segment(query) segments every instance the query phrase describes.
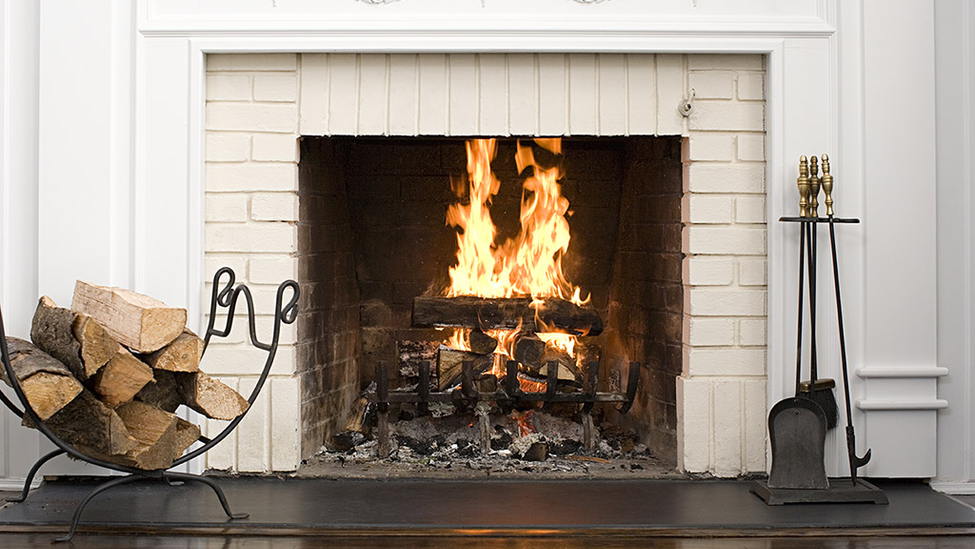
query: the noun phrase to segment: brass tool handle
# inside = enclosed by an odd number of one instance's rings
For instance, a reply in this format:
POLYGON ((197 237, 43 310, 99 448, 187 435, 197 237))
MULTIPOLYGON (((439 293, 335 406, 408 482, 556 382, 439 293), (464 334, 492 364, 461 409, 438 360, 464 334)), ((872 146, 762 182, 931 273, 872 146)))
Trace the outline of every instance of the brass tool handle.
POLYGON ((809 213, 808 210, 808 203, 807 199, 809 192, 808 164, 805 156, 801 156, 799 160, 799 175, 797 179, 797 185, 800 197, 799 204, 800 211, 799 214, 800 217, 807 217, 809 213))
POLYGON ((809 216, 814 218, 818 217, 818 209, 819 205, 818 196, 822 182, 818 176, 818 160, 816 156, 812 156, 810 159, 809 176, 810 185, 809 212, 809 216))
POLYGON ((832 195, 834 179, 830 172, 830 165, 828 155, 824 153, 822 156, 822 166, 823 174, 821 179, 822 183, 822 187, 825 195, 826 215, 831 218, 834 215, 833 208, 833 202, 832 195))

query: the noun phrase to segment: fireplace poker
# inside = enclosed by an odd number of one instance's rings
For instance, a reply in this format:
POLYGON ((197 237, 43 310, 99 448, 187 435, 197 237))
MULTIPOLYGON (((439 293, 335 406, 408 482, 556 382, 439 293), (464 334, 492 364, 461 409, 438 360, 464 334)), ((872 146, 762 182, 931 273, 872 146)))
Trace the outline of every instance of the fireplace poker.
POLYGON ((856 486, 857 469, 866 465, 871 457, 871 450, 867 449, 863 457, 858 457, 856 453, 855 430, 852 420, 847 357, 842 305, 839 280, 834 221, 832 192, 834 183, 834 179, 830 172, 829 157, 824 153, 822 156, 823 166, 822 186, 825 194, 826 213, 828 218, 835 294, 842 370, 845 398, 846 426, 846 438, 851 477, 851 482, 856 486))

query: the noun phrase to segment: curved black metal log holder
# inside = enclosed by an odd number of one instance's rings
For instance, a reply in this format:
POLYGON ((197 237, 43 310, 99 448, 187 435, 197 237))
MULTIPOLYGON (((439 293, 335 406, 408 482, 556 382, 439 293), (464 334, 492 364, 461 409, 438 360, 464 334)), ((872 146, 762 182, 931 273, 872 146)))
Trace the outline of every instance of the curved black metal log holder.
MULTIPOLYGON (((0 352, 7 377, 23 409, 19 407, 0 391, 0 400, 19 418, 27 417, 58 449, 41 457, 29 471, 21 496, 7 500, 20 503, 25 500, 34 477, 42 465, 61 454, 68 454, 76 459, 126 474, 106 481, 93 488, 76 507, 68 534, 53 541, 70 541, 74 535, 85 507, 97 495, 111 488, 143 479, 161 480, 170 486, 174 482, 200 482, 213 489, 227 517, 232 520, 247 518, 247 513, 233 514, 222 490, 213 480, 200 475, 176 472, 169 470, 204 454, 228 436, 243 419, 247 411, 228 423, 222 431, 212 438, 202 436, 197 440, 202 445, 177 459, 166 469, 144 470, 112 463, 86 455, 61 439, 41 420, 30 406, 10 363, 1 313, 0 314, 0 352)), ((204 338, 204 354, 212 337, 225 337, 230 334, 239 297, 243 296, 246 302, 250 341, 253 346, 267 352, 265 364, 257 383, 247 400, 250 406, 255 402, 267 379, 277 351, 282 324, 292 324, 297 318, 299 285, 291 279, 281 283, 277 290, 272 336, 269 343, 263 343, 257 338, 254 305, 250 290, 242 283, 235 287, 236 277, 232 269, 223 266, 214 275, 208 326, 204 338), (215 327, 218 308, 228 316, 222 330, 215 327), (285 300, 288 288, 293 294, 285 300)))
MULTIPOLYGON (((547 366, 546 392, 525 392, 521 388, 518 376, 518 362, 507 361, 504 383, 494 391, 480 391, 474 381, 474 364, 468 360, 462 363, 461 385, 446 391, 430 392, 430 361, 420 361, 417 391, 390 391, 388 385, 388 364, 384 361, 379 361, 376 366, 377 390, 366 395, 370 401, 377 404, 378 418, 378 450, 380 459, 388 457, 390 450, 388 423, 389 405, 393 403, 415 403, 420 411, 425 413, 429 403, 452 403, 459 409, 471 409, 479 402, 495 402, 505 411, 509 411, 519 402, 577 403, 582 405, 581 411, 586 449, 592 450, 595 444, 594 429, 590 413, 596 402, 618 403, 620 413, 627 414, 635 398, 639 382, 641 363, 629 362, 626 393, 602 393, 597 391, 599 363, 595 361, 586 365, 584 391, 566 394, 557 391, 559 363, 552 361, 547 366)), ((482 440, 482 448, 487 444, 482 440)))

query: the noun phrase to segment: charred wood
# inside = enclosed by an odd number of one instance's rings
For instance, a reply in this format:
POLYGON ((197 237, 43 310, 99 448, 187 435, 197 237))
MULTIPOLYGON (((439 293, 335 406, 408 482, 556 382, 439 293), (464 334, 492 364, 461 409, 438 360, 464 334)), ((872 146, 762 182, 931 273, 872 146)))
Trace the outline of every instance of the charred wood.
POLYGON ((462 327, 485 330, 492 329, 520 329, 527 332, 564 331, 578 335, 597 335, 603 331, 602 320, 594 309, 576 305, 569 301, 555 298, 546 298, 539 300, 537 316, 541 323, 536 322, 536 309, 529 298, 483 298, 468 296, 451 297, 418 297, 413 300, 412 324, 417 327, 462 327))

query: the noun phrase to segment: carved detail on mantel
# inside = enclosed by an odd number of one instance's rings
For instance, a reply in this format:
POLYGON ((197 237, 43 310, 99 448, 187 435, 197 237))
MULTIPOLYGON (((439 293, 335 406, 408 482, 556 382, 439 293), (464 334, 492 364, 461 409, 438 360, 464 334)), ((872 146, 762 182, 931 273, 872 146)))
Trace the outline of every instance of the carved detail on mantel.
MULTIPOLYGON (((369 4, 376 5, 380 5, 387 4, 400 1, 398 0, 357 0, 357 1, 369 4)), ((571 1, 582 4, 596 4, 606 2, 610 0, 571 0, 571 1)), ((482 7, 487 0, 481 0, 482 7)), ((695 7, 696 5, 696 0, 695 0, 695 7)))

